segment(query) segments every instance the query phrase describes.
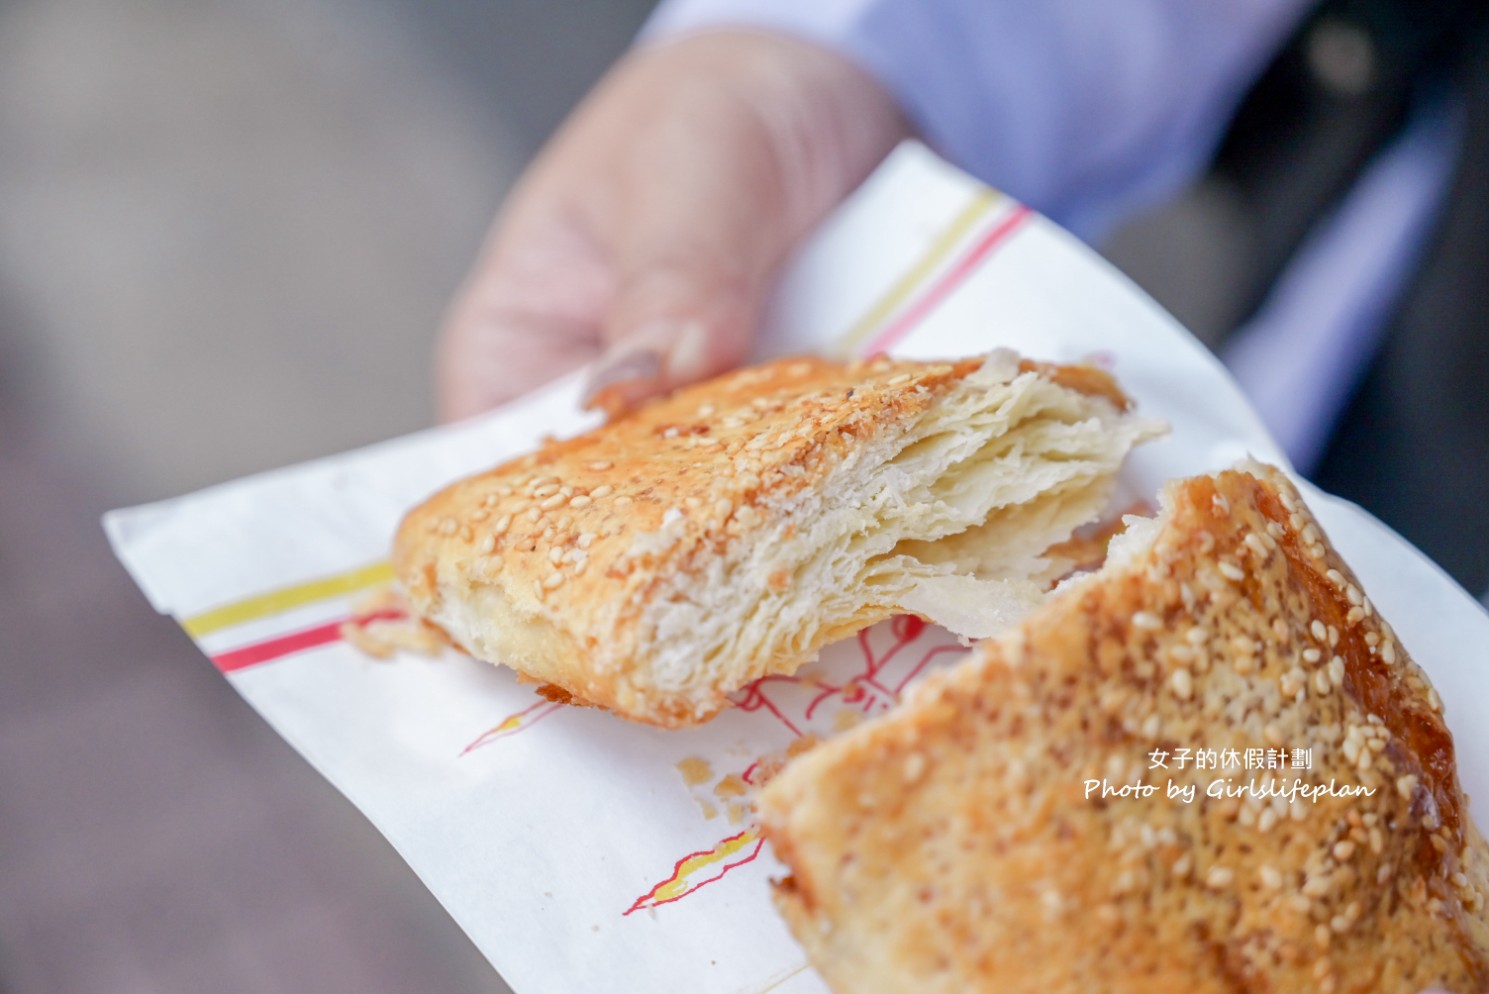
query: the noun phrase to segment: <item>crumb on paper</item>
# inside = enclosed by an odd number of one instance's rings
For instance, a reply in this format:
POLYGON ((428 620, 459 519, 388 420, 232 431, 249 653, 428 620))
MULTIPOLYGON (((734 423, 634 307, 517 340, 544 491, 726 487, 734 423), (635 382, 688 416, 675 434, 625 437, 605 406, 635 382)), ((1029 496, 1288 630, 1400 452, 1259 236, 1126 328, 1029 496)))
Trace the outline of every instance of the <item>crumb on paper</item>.
POLYGON ((794 758, 803 754, 815 747, 820 741, 818 737, 812 734, 807 734, 791 741, 786 750, 787 758, 794 758))
POLYGON ((844 732, 858 725, 862 720, 862 714, 854 709, 844 708, 835 713, 833 719, 833 727, 835 732, 844 732))
POLYGON ((535 693, 544 699, 554 703, 577 707, 591 708, 598 706, 573 694, 566 689, 550 683, 542 683, 536 688, 535 693))
POLYGON ((749 788, 745 781, 737 774, 731 773, 724 777, 714 788, 715 795, 722 799, 732 798, 745 796, 749 788))
POLYGON ((706 782, 712 779, 713 773, 711 765, 704 759, 697 757, 687 757, 677 763, 676 768, 687 786, 692 787, 706 782))
POLYGON ((395 587, 383 587, 371 592, 354 602, 352 608, 353 617, 339 626, 338 633, 342 640, 367 656, 376 659, 388 659, 402 651, 431 658, 439 657, 452 644, 441 630, 411 613, 404 598, 395 587))
POLYGON ((381 659, 390 658, 401 650, 432 658, 440 656, 448 645, 441 633, 416 619, 375 619, 367 622, 351 621, 343 623, 339 630, 342 639, 370 657, 381 659))
POLYGON ((705 798, 694 797, 694 799, 705 819, 710 820, 716 818, 719 814, 718 808, 712 802, 705 798))
POLYGON ((744 820, 749 808, 745 803, 735 802, 728 805, 728 820, 731 825, 738 825, 744 820))

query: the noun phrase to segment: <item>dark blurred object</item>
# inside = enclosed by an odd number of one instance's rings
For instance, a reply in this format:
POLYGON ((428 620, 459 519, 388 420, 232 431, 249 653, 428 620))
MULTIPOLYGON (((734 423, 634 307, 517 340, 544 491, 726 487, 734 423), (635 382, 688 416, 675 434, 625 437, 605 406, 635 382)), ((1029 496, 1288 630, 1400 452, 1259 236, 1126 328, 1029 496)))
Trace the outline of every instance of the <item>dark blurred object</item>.
POLYGON ((1401 130, 1424 86, 1443 86, 1472 53, 1477 30, 1489 8, 1479 0, 1323 0, 1303 22, 1247 96, 1234 117, 1213 162, 1213 178, 1231 188, 1247 204, 1250 264, 1233 291, 1239 300, 1238 325, 1254 314, 1309 232, 1349 191, 1371 160, 1401 130))
POLYGON ((1335 438, 1315 476, 1321 486, 1357 501, 1399 529, 1477 596, 1489 589, 1489 32, 1480 31, 1476 55, 1467 63, 1463 89, 1466 124, 1462 154, 1435 239, 1380 352, 1337 429, 1335 438))
POLYGON ((1458 93, 1466 109, 1466 132, 1451 186, 1428 251, 1401 302, 1378 354, 1339 422, 1314 478, 1322 487, 1364 505, 1420 547, 1477 596, 1489 588, 1489 399, 1489 301, 1484 284, 1489 260, 1489 8, 1479 0, 1325 0, 1301 26, 1241 106, 1217 155, 1213 176, 1245 207, 1248 263, 1238 273, 1236 325, 1254 313, 1303 242, 1404 124, 1425 91, 1458 93))

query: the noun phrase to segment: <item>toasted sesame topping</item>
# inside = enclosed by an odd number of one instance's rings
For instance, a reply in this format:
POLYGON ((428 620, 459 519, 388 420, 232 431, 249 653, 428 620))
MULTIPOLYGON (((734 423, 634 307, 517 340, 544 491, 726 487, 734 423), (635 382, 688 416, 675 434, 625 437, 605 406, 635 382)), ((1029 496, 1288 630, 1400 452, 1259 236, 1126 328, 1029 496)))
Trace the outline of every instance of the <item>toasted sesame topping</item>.
POLYGON ((1235 875, 1231 869, 1221 866, 1214 866, 1206 873, 1205 884, 1210 889, 1219 890, 1229 887, 1233 881, 1235 875))
POLYGON ((1170 675, 1170 685, 1175 696, 1182 700, 1187 700, 1191 698, 1193 693, 1193 681, 1192 676, 1188 669, 1178 668, 1170 675))
POLYGON ((1146 630, 1155 631, 1163 627, 1162 619, 1157 615, 1148 611, 1137 611, 1132 617, 1132 622, 1135 627, 1146 630))
POLYGON ((542 582, 543 589, 552 590, 563 584, 565 579, 564 574, 555 572, 548 575, 542 582))
POLYGON ((1238 582, 1244 579, 1245 575, 1244 571, 1238 566, 1228 561, 1223 560, 1218 563, 1217 568, 1222 575, 1234 582, 1238 582))

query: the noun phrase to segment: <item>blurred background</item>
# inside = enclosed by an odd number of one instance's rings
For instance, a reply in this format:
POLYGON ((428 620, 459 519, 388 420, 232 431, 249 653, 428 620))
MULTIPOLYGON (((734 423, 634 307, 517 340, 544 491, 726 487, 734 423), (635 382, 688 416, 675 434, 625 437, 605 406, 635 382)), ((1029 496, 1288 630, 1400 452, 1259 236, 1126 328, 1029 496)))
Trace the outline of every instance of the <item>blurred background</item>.
MULTIPOLYGON (((377 833, 251 712, 168 619, 156 618, 109 553, 97 520, 102 512, 400 434, 429 424, 434 409, 428 368, 436 323, 507 186, 568 108, 624 47, 649 10, 643 0, 0 0, 0 644, 0 993, 501 991, 504 986, 377 833)), ((1230 321, 1226 286, 1237 245, 1226 203, 1203 190, 1122 230, 1106 250, 1201 334, 1230 321)))
POLYGON ((506 988, 379 835, 256 717, 169 620, 156 617, 111 556, 97 521, 101 512, 407 432, 431 422, 430 348, 438 319, 509 182, 566 110, 627 43, 650 6, 644 0, 0 0, 0 707, 0 990, 7 994, 246 992, 468 992, 506 988))

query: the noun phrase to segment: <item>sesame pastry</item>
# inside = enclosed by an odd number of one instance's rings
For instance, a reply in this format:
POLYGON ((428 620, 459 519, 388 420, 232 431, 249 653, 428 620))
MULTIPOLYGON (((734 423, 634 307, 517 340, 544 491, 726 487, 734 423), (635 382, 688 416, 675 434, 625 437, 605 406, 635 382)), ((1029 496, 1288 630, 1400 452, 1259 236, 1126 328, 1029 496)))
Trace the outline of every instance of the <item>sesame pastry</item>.
POLYGON ((766 786, 758 804, 763 830, 792 875, 777 885, 777 905, 835 992, 1106 994, 1416 994, 1430 987, 1465 994, 1489 991, 1489 851, 1469 819, 1440 702, 1280 470, 1254 466, 1169 484, 1158 519, 1132 524, 1099 572, 1069 581, 1029 619, 913 689, 901 707, 803 755, 766 786))
POLYGON ((1033 608, 1070 563, 1046 550, 1101 513, 1127 450, 1162 429, 1136 416, 1110 377, 1091 367, 1038 365, 1003 349, 987 357, 953 362, 876 360, 862 364, 793 357, 730 373, 650 403, 630 415, 448 487, 408 514, 395 540, 395 567, 412 607, 468 652, 638 721, 671 727, 700 723, 725 705, 729 693, 764 675, 794 672, 826 644, 900 612, 921 615, 969 637, 985 637, 1033 608))

